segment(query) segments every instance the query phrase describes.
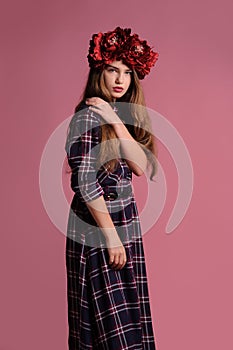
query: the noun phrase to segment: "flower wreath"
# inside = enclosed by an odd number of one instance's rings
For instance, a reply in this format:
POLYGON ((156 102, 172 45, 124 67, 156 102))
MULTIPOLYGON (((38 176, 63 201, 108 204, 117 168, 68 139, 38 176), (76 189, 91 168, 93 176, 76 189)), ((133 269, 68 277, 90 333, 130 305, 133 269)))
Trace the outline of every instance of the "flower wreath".
POLYGON ((113 30, 105 33, 100 32, 92 35, 92 39, 90 41, 89 52, 87 56, 89 64, 89 67, 98 68, 102 68, 105 64, 109 64, 115 60, 122 60, 123 63, 136 70, 139 79, 144 79, 145 75, 149 74, 150 70, 155 64, 159 56, 158 52, 154 52, 150 46, 148 45, 146 40, 140 40, 137 34, 131 34, 131 28, 124 28, 117 27, 113 30))

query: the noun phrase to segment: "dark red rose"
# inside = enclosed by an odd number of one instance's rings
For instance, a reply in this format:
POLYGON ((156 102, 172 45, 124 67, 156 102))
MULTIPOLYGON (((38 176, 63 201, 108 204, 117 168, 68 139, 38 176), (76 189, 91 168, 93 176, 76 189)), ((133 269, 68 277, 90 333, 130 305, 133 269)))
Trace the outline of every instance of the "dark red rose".
POLYGON ((109 64, 114 61, 115 57, 115 56, 114 52, 106 52, 108 51, 102 53, 104 62, 105 64, 109 64))
POLYGON ((149 73, 152 66, 154 66, 154 65, 158 58, 159 54, 155 52, 152 51, 152 50, 148 45, 146 40, 140 40, 137 34, 133 34, 129 39, 127 42, 127 48, 126 46, 127 56, 127 60, 134 68, 137 72, 139 79, 143 79, 145 75, 149 73))
POLYGON ((102 44, 102 55, 106 61, 107 60, 114 59, 114 57, 120 53, 122 46, 128 38, 130 34, 131 30, 132 29, 123 29, 119 27, 116 27, 115 30, 105 33, 102 44))
POLYGON ((102 59, 101 50, 103 35, 101 32, 97 34, 93 34, 92 38, 90 41, 89 53, 87 57, 90 64, 91 65, 95 64, 96 68, 97 67, 102 64, 102 59))
POLYGON ((90 43, 89 54, 87 55, 90 66, 94 66, 97 67, 101 66, 105 63, 107 64, 112 62, 117 57, 120 52, 122 46, 127 39, 130 35, 131 29, 128 28, 124 29, 117 27, 114 30, 103 34, 103 33, 94 34, 90 43))

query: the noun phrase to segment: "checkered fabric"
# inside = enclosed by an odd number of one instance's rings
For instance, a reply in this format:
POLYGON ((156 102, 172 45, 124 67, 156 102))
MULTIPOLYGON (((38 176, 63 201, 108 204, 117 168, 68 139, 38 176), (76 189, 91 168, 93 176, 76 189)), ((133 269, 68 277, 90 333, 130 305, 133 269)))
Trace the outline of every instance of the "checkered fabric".
POLYGON ((101 138, 100 116, 86 108, 74 115, 70 124, 70 128, 65 147, 72 170, 71 179, 71 187, 75 193, 70 208, 67 230, 66 247, 67 292, 69 329, 68 340, 69 350, 156 350, 153 330, 149 297, 146 267, 141 229, 137 207, 132 187, 132 172, 123 158, 119 159, 119 164, 115 172, 108 172, 102 167, 96 171, 95 162, 101 138), (102 196, 108 188, 119 193, 127 189, 126 194, 112 201, 105 202, 117 231, 125 247, 127 258, 127 264, 120 270, 115 270, 110 267, 108 251, 104 244, 104 236, 88 210, 85 202, 102 196))

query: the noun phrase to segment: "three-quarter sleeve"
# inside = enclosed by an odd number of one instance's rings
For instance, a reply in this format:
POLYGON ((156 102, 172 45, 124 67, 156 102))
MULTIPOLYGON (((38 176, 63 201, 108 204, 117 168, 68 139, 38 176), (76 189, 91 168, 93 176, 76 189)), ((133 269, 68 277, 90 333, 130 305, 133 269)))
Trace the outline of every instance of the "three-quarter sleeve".
POLYGON ((71 189, 85 202, 95 199, 104 194, 104 192, 97 178, 97 171, 96 160, 100 149, 101 135, 100 117, 87 108, 80 111, 73 116, 69 125, 69 132, 67 138, 65 147, 69 164, 72 170, 71 181, 71 189))

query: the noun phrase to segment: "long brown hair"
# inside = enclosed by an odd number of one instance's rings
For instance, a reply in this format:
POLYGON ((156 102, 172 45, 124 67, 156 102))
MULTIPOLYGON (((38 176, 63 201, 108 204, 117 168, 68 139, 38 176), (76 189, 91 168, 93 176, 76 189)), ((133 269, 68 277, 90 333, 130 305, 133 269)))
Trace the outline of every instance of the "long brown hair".
MULTIPOLYGON (((158 151, 156 139, 152 132, 151 122, 147 111, 145 107, 146 105, 144 95, 140 81, 135 70, 132 69, 130 86, 125 94, 120 98, 115 101, 118 102, 126 102, 124 103, 119 103, 117 107, 122 105, 125 106, 127 101, 129 107, 127 110, 131 117, 133 122, 133 128, 131 124, 126 126, 131 134, 137 142, 139 142, 146 154, 151 168, 150 180, 154 181, 153 177, 157 172, 157 163, 158 151)), ((101 126, 101 133, 102 137, 99 155, 97 161, 98 165, 104 164, 104 165, 109 171, 113 171, 117 167, 119 155, 119 147, 120 143, 112 125, 104 123, 101 126), (112 142, 103 142, 108 140, 112 142)), ((85 87, 80 101, 75 108, 75 113, 77 113, 87 98, 92 97, 98 97, 112 104, 113 100, 105 84, 103 73, 105 69, 90 68, 86 85, 85 87)))

